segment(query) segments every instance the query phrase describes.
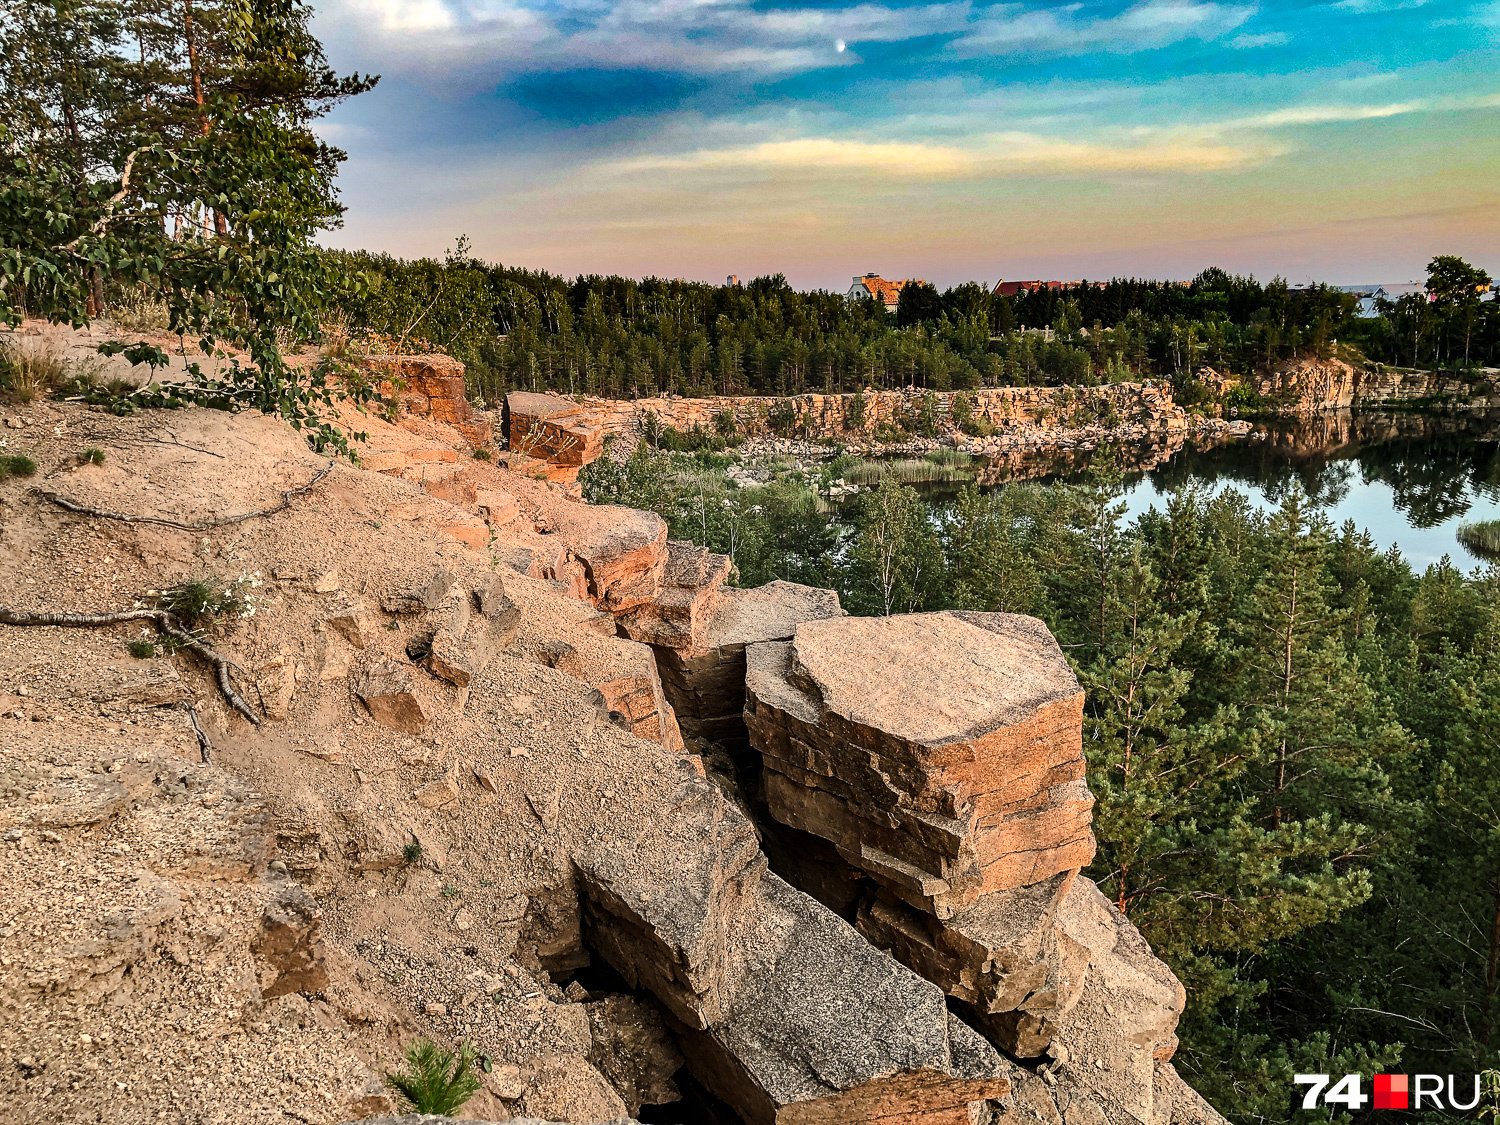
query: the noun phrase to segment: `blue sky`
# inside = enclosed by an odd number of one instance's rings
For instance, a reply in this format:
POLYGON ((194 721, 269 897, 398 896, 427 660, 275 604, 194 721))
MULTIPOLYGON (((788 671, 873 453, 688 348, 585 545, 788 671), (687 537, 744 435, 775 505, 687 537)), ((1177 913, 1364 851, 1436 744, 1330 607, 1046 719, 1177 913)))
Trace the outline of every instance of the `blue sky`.
POLYGON ((409 255, 438 254, 462 232, 482 257, 565 273, 612 272, 705 278, 783 271, 798 285, 840 287, 865 270, 951 283, 1012 277, 1190 276, 1206 264, 1305 281, 1407 281, 1436 253, 1461 253, 1500 273, 1500 0, 1141 0, 1126 2, 738 0, 317 0, 317 25, 336 67, 381 73, 382 84, 329 117, 323 132, 351 154, 341 181, 350 215, 333 242, 409 255))

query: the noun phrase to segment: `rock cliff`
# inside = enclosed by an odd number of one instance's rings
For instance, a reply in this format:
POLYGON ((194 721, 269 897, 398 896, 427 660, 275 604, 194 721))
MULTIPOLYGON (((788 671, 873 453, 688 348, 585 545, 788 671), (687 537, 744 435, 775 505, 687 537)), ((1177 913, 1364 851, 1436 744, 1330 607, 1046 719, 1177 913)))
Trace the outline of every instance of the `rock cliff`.
POLYGON ((6 751, 0 832, 15 877, 0 942, 1 1092, 13 1121, 346 1121, 398 1110, 380 1078, 414 1036, 472 1043, 486 1064, 472 1116, 593 1123, 649 1117, 678 1097, 691 1120, 795 1123, 1064 1121, 1217 1122, 1169 1066, 1182 991, 1125 920, 1077 873, 1092 853, 1076 684, 1040 623, 1001 615, 938 614, 874 621, 845 618, 832 594, 786 583, 733 590, 728 559, 668 539, 659 516, 580 503, 549 482, 473 456, 497 422, 463 406, 451 367, 398 361, 408 412, 396 422, 365 417, 361 467, 326 462, 277 421, 196 410, 116 418, 73 404, 42 404, 6 414, 7 440, 39 462, 42 485, 0 484, 0 564, 19 579, 0 597, 0 714, 6 751), (239 591, 227 611, 196 623, 196 648, 149 649, 163 591, 191 581, 239 591), (770 864, 764 850, 801 832, 827 849, 828 864, 770 864), (704 768, 722 745, 762 786, 704 768), (855 898, 821 902, 821 876, 844 878, 855 898), (79 463, 82 446, 104 450, 104 464, 79 463), (116 615, 91 624, 51 613, 116 615))

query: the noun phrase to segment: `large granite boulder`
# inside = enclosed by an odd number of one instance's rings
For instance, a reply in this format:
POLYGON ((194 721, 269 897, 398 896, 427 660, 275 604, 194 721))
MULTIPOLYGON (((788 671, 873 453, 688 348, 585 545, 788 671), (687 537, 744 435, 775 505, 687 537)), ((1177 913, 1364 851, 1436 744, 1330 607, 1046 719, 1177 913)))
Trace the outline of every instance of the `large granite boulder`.
POLYGON ((1081 739, 1082 691, 1046 626, 1034 618, 1005 614, 943 612, 880 618, 830 618, 797 624, 792 641, 752 644, 747 649, 746 721, 752 744, 763 757, 766 801, 772 817, 832 842, 846 860, 903 900, 942 919, 992 892, 1027 886, 1089 863, 1095 848, 1081 739))
POLYGON ((986 1041, 948 1012, 942 991, 879 951, 829 910, 769 872, 749 821, 707 781, 686 777, 680 790, 637 822, 634 839, 623 832, 585 849, 574 858, 584 899, 584 939, 632 985, 650 990, 679 1023, 679 1045, 696 1079, 753 1125, 859 1125, 870 1122, 966 1125, 1009 1092, 1012 1068, 986 1041))
POLYGON ((692 649, 710 614, 719 606, 722 585, 729 576, 732 564, 729 556, 713 553, 688 541, 668 541, 658 591, 650 601, 634 607, 620 618, 620 626, 628 636, 659 648, 692 649))
MULTIPOLYGON (((1058 1096, 1073 1101, 1092 1100, 1100 1110, 1099 1120, 1144 1125, 1170 1120, 1174 1103, 1181 1102, 1186 1110, 1193 1102, 1162 1078, 1160 1064, 1168 1063, 1177 1049, 1175 1029, 1185 1004, 1185 990, 1167 966, 1156 957, 1140 933, 1089 880, 1079 878, 1070 889, 1059 913, 1059 925, 1066 939, 1087 953, 1087 966, 1076 1001, 1060 1017, 1050 1053, 1062 1061, 1056 1068, 1058 1096)), ((1205 1104, 1192 1110, 1201 1117, 1205 1104)))
POLYGON ((754 589, 725 588, 685 647, 655 646, 664 688, 685 734, 740 747, 745 743, 744 712, 747 645, 790 638, 802 622, 843 615, 836 592, 778 580, 754 589))
POLYGON ((584 569, 587 597, 601 609, 616 614, 654 603, 661 593, 667 558, 667 526, 657 514, 616 506, 561 503, 549 515, 549 533, 566 545, 584 569))
POLYGON ((1089 961, 1088 950, 1068 937, 1059 922, 1059 912, 1076 876, 1067 871, 1035 885, 988 894, 944 921, 916 909, 883 890, 862 907, 857 923, 861 932, 957 1000, 976 1027, 1012 1055, 1023 1058, 1040 1057, 1051 1042, 1062 1015, 1078 1001, 1089 961))

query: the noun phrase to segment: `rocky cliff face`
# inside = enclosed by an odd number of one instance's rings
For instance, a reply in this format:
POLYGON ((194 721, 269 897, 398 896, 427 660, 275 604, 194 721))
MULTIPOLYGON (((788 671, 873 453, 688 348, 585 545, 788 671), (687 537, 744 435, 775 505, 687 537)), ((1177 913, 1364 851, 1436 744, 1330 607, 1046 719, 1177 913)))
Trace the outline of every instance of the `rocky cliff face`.
MULTIPOLYGON (((717 432, 728 423, 741 437, 837 443, 855 450, 882 451, 947 444, 992 458, 1124 443, 1144 447, 1135 454, 1146 467, 1188 439, 1222 439, 1248 432, 1248 423, 1184 410, 1165 381, 1150 380, 1093 387, 1024 387, 982 388, 959 392, 869 391, 859 394, 808 394, 788 397, 648 398, 629 401, 513 392, 506 400, 511 448, 537 460, 540 471, 558 481, 572 480, 578 468, 602 455, 606 439, 620 437, 633 444, 651 423, 681 431, 717 432), (928 410, 936 438, 893 438, 888 427, 913 424, 928 410), (961 397, 986 436, 965 434, 954 421, 954 405, 961 397)), ((1500 410, 1500 384, 1431 373, 1359 368, 1340 360, 1308 359, 1249 381, 1274 412, 1296 415, 1421 407, 1471 410, 1500 410)), ((1199 379, 1221 395, 1240 381, 1205 368, 1199 379)))
POLYGON ((1338 359, 1309 359, 1290 363, 1284 369, 1256 380, 1255 389, 1287 412, 1302 415, 1343 411, 1428 406, 1480 410, 1500 409, 1500 390, 1493 381, 1472 381, 1436 372, 1407 372, 1357 367, 1338 359))
POLYGON ((379 1078, 414 1035, 471 1042, 489 1063, 473 1115, 591 1123, 624 1119, 687 1093, 697 1120, 788 1123, 1072 1121, 1217 1122, 1169 1067, 1181 990, 1124 919, 1076 872, 1092 853, 1075 684, 1039 622, 987 614, 849 620, 830 593, 779 582, 752 592, 727 588, 728 559, 667 539, 659 516, 578 503, 553 484, 470 456, 491 426, 433 381, 398 425, 367 417, 362 466, 329 465, 273 420, 192 410, 122 419, 51 403, 8 415, 6 435, 41 464, 45 491, 0 485, 0 566, 33 579, 0 594, 0 704, 7 748, 0 825, 19 880, 0 939, 0 988, 14 1017, 0 1031, 0 1093, 16 1121, 341 1121, 395 1109, 379 1078), (126 609, 177 582, 244 576, 254 611, 205 623, 202 635, 225 660, 223 679, 185 653, 140 660, 124 651, 140 620, 86 629, 26 624, 31 613, 126 609), (805 863, 767 863, 800 839, 805 863), (79 465, 83 444, 105 450, 104 465, 79 465), (705 769, 727 753, 736 769, 705 769))

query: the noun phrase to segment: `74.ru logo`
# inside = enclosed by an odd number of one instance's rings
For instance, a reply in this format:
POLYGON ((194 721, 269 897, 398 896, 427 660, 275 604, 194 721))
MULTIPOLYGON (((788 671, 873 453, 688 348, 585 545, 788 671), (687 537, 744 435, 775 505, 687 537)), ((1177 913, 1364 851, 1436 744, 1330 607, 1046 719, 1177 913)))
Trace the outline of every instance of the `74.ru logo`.
POLYGON ((1366 1095, 1361 1075, 1347 1074, 1336 1078, 1326 1074, 1296 1074, 1294 1083, 1307 1088, 1300 1107, 1311 1110, 1324 1106, 1358 1111, 1368 1106, 1376 1110, 1430 1109, 1467 1111, 1478 1107, 1482 1095, 1482 1075, 1376 1074, 1372 1080, 1372 1094, 1366 1095))

